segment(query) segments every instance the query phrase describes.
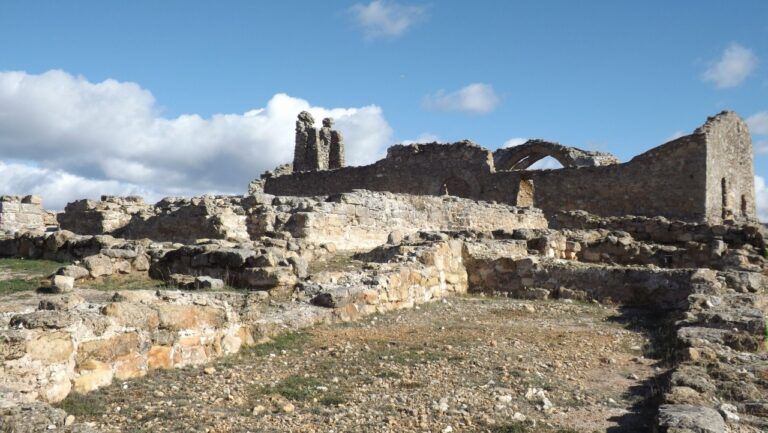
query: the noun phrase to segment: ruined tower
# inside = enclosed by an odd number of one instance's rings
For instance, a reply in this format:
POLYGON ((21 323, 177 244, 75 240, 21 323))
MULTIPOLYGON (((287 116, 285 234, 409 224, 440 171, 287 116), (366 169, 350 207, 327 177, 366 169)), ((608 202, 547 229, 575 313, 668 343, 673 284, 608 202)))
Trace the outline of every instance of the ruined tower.
POLYGON ((293 168, 295 172, 325 170, 344 167, 344 154, 343 137, 340 132, 332 129, 334 123, 332 118, 323 118, 323 126, 319 131, 314 126, 314 119, 310 113, 303 111, 298 115, 296 125, 295 146, 293 168))

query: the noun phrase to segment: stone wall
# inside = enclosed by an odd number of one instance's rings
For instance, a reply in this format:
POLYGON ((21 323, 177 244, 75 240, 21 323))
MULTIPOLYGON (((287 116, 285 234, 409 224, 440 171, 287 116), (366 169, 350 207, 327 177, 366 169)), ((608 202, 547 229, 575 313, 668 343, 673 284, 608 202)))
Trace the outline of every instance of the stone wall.
POLYGON ((334 244, 338 250, 357 250, 370 249, 386 242, 389 235, 394 232, 401 236, 421 230, 471 230, 484 231, 546 228, 547 222, 540 210, 529 208, 516 208, 508 205, 480 202, 449 196, 438 197, 359 191, 319 199, 293 199, 285 197, 262 197, 263 204, 255 207, 249 225, 254 239, 268 232, 288 231, 295 237, 317 244, 334 244))
POLYGON ((601 216, 626 215, 662 216, 692 221, 719 222, 723 220, 722 205, 715 206, 713 197, 717 196, 722 204, 722 173, 730 173, 726 178, 728 203, 738 203, 729 219, 748 221, 755 219, 753 175, 751 161, 751 138, 742 121, 734 113, 724 112, 708 120, 704 126, 692 134, 672 141, 637 156, 627 163, 590 167, 578 167, 555 170, 527 170, 497 171, 491 152, 468 141, 445 145, 434 143, 391 147, 386 158, 367 166, 342 168, 337 170, 296 173, 264 179, 264 191, 268 194, 306 196, 333 194, 360 189, 426 195, 440 195, 446 192, 455 196, 513 204, 517 203, 521 182, 533 190, 533 206, 543 209, 548 217, 561 210, 585 210, 601 216), (742 194, 745 202, 744 211, 740 211, 742 194))
POLYGON ((23 197, 22 196, 0 196, 0 233, 12 234, 17 232, 32 231, 46 231, 46 212, 42 207, 42 201, 40 197, 34 196, 27 196, 23 197))
POLYGON ((58 214, 57 218, 61 228, 78 234, 89 235, 111 234, 128 225, 134 215, 151 212, 151 206, 146 204, 142 198, 133 196, 128 197, 102 196, 100 201, 84 199, 73 202, 67 204, 63 213, 58 214))
POLYGON ((445 240, 414 249, 405 261, 386 263, 348 275, 342 282, 318 275, 315 282, 289 302, 277 300, 268 292, 199 292, 129 290, 110 294, 101 291, 79 290, 62 295, 39 294, 0 300, 0 399, 8 406, 38 400, 57 403, 73 391, 84 393, 120 380, 143 376, 152 370, 202 364, 280 333, 293 331, 323 322, 354 320, 368 314, 409 307, 466 291, 466 272, 463 267, 460 241, 445 240))
POLYGON ((242 207, 242 197, 234 196, 207 196, 188 198, 166 198, 154 205, 147 205, 141 197, 125 197, 103 196, 100 201, 84 200, 68 203, 64 212, 58 215, 61 228, 79 234, 92 235, 109 234, 128 239, 140 239, 144 238, 161 241, 192 243, 199 239, 220 239, 236 241, 249 241, 245 212, 242 207))

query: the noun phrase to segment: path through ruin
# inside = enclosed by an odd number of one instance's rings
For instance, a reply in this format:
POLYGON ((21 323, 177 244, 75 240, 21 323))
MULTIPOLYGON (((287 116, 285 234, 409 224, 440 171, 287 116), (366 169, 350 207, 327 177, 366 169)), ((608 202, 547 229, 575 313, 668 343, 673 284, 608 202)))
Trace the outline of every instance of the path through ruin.
POLYGON ((105 432, 195 431, 200 432, 388 432, 411 431, 438 432, 636 432, 649 430, 654 411, 653 406, 645 408, 655 389, 655 378, 664 373, 654 360, 645 357, 651 344, 640 328, 650 320, 643 315, 597 304, 566 301, 515 301, 504 298, 460 297, 401 311, 368 317, 362 322, 319 326, 302 333, 289 334, 208 365, 152 372, 145 378, 123 381, 85 395, 72 394, 60 405, 80 421, 93 423, 105 432))

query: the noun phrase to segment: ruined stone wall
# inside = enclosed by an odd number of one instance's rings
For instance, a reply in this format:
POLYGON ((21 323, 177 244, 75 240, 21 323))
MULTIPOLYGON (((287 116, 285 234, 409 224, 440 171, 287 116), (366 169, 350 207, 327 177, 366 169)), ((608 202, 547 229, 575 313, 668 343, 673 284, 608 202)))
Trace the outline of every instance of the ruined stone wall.
POLYGON ((39 197, 33 196, 17 197, 19 196, 0 196, 0 234, 6 233, 11 234, 18 232, 31 231, 45 231, 46 227, 46 213, 42 207, 42 201, 39 197))
POLYGON ((706 211, 710 222, 719 222, 724 220, 747 221, 756 221, 756 208, 754 192, 754 179, 751 138, 746 124, 735 113, 726 112, 707 120, 709 121, 695 132, 702 135, 707 144, 706 211))
POLYGON ((249 240, 246 224, 246 216, 241 203, 241 197, 233 196, 205 196, 189 198, 166 198, 154 205, 151 213, 135 215, 131 218, 130 222, 116 233, 120 236, 129 239, 136 239, 147 238, 158 241, 165 241, 187 243, 193 243, 198 239, 220 239, 234 241, 245 241, 249 240))
POLYGON ((446 145, 436 143, 392 146, 388 151, 387 157, 371 165, 355 167, 346 167, 331 171, 321 171, 294 173, 290 175, 272 177, 265 180, 264 190, 267 194, 294 196, 311 196, 343 193, 358 189, 422 195, 443 195, 446 189, 449 195, 469 198, 482 199, 482 177, 488 175, 493 169, 493 157, 491 152, 471 142, 460 142, 446 145))
POLYGON ((57 215, 58 222, 63 230, 68 230, 78 234, 89 235, 110 234, 126 226, 135 214, 151 212, 151 206, 146 204, 141 197, 132 196, 128 197, 108 196, 102 196, 100 201, 89 200, 85 199, 72 202, 67 204, 63 213, 57 215))
POLYGON ((332 194, 362 189, 425 195, 440 195, 444 193, 461 197, 515 204, 520 196, 530 200, 528 189, 533 191, 533 206, 543 209, 548 217, 561 210, 584 210, 601 216, 630 215, 662 216, 692 221, 722 222, 722 192, 717 195, 720 205, 715 206, 715 190, 722 191, 720 184, 724 173, 730 173, 727 188, 730 202, 736 203, 734 217, 744 220, 754 217, 754 190, 751 167, 751 139, 742 121, 734 113, 724 112, 709 120, 705 126, 691 135, 674 140, 635 157, 627 163, 592 167, 567 168, 556 170, 533 170, 497 171, 490 151, 469 142, 442 145, 435 143, 391 147, 386 158, 368 166, 343 168, 334 171, 297 173, 265 179, 264 190, 268 194, 306 196, 332 194), (526 194, 519 195, 521 182, 526 186, 526 194), (745 200, 745 212, 741 211, 741 195, 745 200))
POLYGON ((333 244, 339 250, 354 250, 369 249, 386 242, 389 235, 394 232, 404 235, 421 230, 471 230, 484 231, 546 228, 547 221, 538 209, 513 207, 508 205, 487 203, 447 196, 442 197, 409 195, 363 191, 354 192, 331 196, 324 200, 308 200, 288 205, 288 198, 276 198, 266 206, 262 206, 253 217, 253 225, 267 222, 267 226, 252 227, 251 237, 257 238, 268 231, 288 231, 296 238, 301 238, 310 243, 321 244, 333 244))

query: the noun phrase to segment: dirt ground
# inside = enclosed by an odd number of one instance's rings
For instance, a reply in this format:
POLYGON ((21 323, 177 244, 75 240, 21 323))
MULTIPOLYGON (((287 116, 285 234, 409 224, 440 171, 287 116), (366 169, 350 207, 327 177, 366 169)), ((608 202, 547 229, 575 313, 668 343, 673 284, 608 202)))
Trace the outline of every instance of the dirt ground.
POLYGON ((428 304, 415 309, 368 317, 364 322, 320 326, 301 333, 289 334, 205 366, 152 372, 144 378, 121 382, 86 395, 72 395, 60 405, 78 418, 110 432, 471 432, 647 432, 654 413, 647 406, 657 389, 655 378, 664 372, 657 362, 646 357, 649 341, 643 330, 654 326, 653 319, 635 311, 621 311, 612 307, 563 301, 516 301, 503 298, 465 297, 428 304))

